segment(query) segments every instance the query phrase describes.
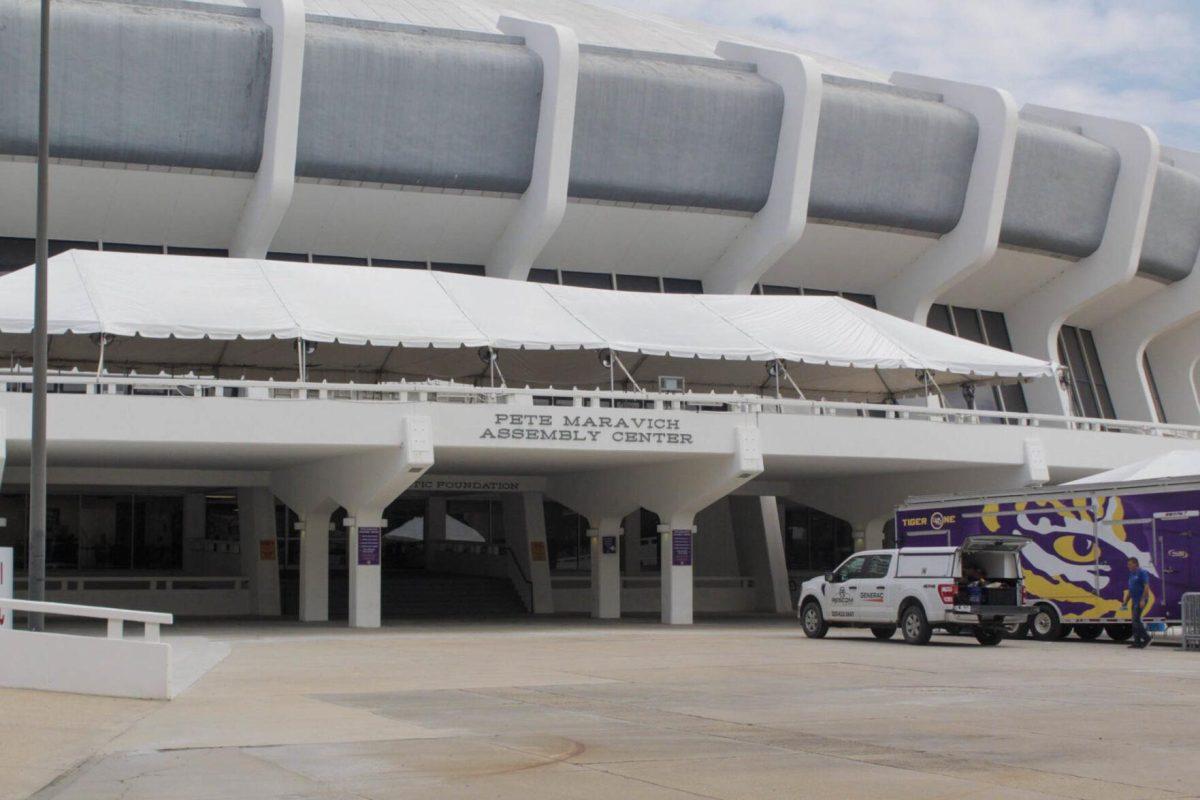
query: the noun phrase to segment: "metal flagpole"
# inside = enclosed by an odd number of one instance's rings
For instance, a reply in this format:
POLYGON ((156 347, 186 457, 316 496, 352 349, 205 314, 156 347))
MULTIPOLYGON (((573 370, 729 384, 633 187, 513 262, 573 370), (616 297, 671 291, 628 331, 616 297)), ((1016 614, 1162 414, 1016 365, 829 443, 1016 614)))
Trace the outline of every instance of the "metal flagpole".
MULTIPOLYGON (((32 404, 30 507, 28 566, 28 599, 41 602, 45 595, 46 523, 46 464, 47 364, 48 190, 49 126, 49 76, 50 0, 41 0, 40 42, 39 115, 38 146, 35 295, 33 346, 34 387, 32 404)), ((43 627, 43 614, 30 612, 27 625, 31 631, 41 631, 43 627)))

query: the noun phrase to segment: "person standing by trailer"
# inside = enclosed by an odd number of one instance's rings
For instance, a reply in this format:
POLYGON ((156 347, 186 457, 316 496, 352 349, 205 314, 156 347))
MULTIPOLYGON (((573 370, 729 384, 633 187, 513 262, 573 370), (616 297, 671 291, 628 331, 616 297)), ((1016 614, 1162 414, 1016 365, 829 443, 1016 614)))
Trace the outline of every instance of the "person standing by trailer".
POLYGON ((1133 643, 1128 647, 1141 649, 1150 644, 1151 638, 1142 620, 1143 605, 1150 576, 1148 572, 1140 566, 1139 559, 1130 557, 1127 562, 1129 577, 1122 608, 1131 605, 1131 617, 1133 629, 1133 643))

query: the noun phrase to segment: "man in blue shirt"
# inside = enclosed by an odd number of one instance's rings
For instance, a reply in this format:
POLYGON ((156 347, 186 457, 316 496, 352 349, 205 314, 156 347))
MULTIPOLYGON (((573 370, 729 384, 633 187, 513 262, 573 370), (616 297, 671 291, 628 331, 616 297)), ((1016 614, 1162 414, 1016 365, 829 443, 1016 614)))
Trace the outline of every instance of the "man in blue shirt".
POLYGON ((1150 644, 1151 639, 1142 620, 1142 613, 1150 576, 1148 572, 1140 567, 1139 559, 1131 557, 1128 561, 1128 587, 1124 596, 1123 608, 1131 604, 1131 617, 1133 629, 1133 642, 1130 647, 1141 649, 1150 644))

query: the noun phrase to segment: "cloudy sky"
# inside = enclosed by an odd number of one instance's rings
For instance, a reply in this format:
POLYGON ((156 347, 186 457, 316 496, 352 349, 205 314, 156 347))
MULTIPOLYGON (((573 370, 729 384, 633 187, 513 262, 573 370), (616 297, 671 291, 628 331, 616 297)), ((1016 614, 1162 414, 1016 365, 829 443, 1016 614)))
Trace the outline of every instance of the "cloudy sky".
POLYGON ((592 0, 601 3, 686 18, 772 38, 807 51, 832 56, 888 72, 900 70, 999 86, 1011 91, 1019 103, 1032 102, 1144 122, 1156 130, 1163 144, 1200 151, 1200 0, 592 0))

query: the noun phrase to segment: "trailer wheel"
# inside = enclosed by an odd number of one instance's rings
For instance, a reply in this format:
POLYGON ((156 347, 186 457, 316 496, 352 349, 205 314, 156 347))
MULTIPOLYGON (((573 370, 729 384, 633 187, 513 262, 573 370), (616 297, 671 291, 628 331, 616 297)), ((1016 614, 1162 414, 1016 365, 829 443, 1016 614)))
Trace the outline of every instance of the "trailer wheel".
POLYGON ((901 627, 905 641, 910 644, 919 645, 924 645, 928 643, 932 635, 932 629, 921 605, 917 602, 912 602, 903 612, 901 616, 901 627))
POLYGON ((1123 642, 1131 638, 1133 632, 1132 625, 1126 624, 1108 624, 1104 626, 1104 631, 1108 634, 1109 638, 1116 642, 1123 642))
POLYGON ((1030 619, 1029 626, 1030 633, 1035 640, 1042 641, 1053 641, 1062 638, 1063 625, 1057 612, 1051 605, 1038 605, 1037 609, 1030 619))
POLYGON ((872 626, 871 631, 875 638, 881 640, 888 640, 892 638, 896 632, 896 628, 893 624, 886 626, 872 626))
POLYGON ((1103 628, 1098 625, 1077 625, 1074 632, 1077 637, 1083 640, 1088 641, 1096 640, 1103 632, 1103 628))
POLYGON ((810 599, 806 602, 802 608, 801 620, 804 633, 809 638, 822 638, 827 634, 829 627, 828 623, 824 618, 818 602, 810 599))
POLYGON ((1072 632, 1075 626, 1068 624, 1062 624, 1056 637, 1056 640, 1062 640, 1067 638, 1072 632))
POLYGON ((994 628, 977 627, 974 632, 975 637, 981 645, 990 646, 998 645, 1004 637, 1002 629, 994 628))

